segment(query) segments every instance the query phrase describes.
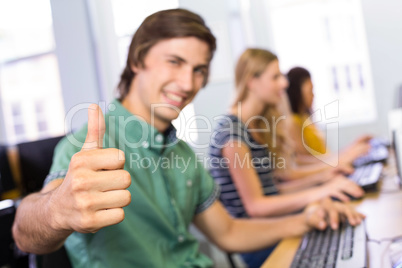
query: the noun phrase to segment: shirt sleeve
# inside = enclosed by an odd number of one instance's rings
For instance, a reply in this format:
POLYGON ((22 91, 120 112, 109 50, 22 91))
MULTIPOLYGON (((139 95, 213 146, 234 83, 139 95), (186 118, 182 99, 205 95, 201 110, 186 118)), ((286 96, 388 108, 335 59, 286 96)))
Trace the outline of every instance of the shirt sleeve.
POLYGON ((309 151, 314 155, 324 154, 327 153, 326 143, 322 133, 316 126, 308 117, 304 117, 297 115, 293 115, 293 120, 299 132, 302 133, 302 139, 300 142, 306 146, 310 149, 309 151))
POLYGON ((198 203, 196 207, 195 214, 201 213, 211 206, 219 197, 220 195, 220 189, 219 187, 212 178, 206 170, 202 167, 199 168, 200 173, 199 180, 200 178, 200 183, 199 196, 198 203))
POLYGON ((225 117, 218 122, 218 126, 212 134, 211 141, 212 142, 211 147, 213 148, 222 149, 228 142, 232 141, 245 142, 246 144, 250 144, 250 141, 248 137, 247 131, 242 123, 238 121, 234 121, 229 117, 225 117))
POLYGON ((302 142, 312 150, 311 152, 316 155, 319 154, 325 154, 326 152, 326 147, 325 140, 323 137, 322 133, 320 131, 312 121, 307 117, 294 116, 293 118, 297 125, 299 129, 299 131, 302 131, 303 135, 303 140, 302 142))
POLYGON ((70 134, 63 138, 57 145, 55 149, 51 168, 43 184, 45 186, 50 182, 56 179, 64 178, 66 176, 71 159, 74 154, 80 151, 84 140, 87 134, 80 131, 74 134, 70 134))

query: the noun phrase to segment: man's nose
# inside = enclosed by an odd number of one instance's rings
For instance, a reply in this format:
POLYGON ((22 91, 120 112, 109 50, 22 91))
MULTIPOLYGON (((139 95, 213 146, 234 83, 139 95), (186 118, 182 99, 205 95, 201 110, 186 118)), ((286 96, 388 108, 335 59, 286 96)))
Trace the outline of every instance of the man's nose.
POLYGON ((183 68, 179 73, 178 75, 177 82, 181 90, 186 91, 191 91, 193 90, 194 78, 194 74, 192 68, 183 68))

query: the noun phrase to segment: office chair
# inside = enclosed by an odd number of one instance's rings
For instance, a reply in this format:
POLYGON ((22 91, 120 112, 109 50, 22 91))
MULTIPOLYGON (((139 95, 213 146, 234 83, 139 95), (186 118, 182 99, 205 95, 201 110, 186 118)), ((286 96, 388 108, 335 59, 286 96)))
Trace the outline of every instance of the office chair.
MULTIPOLYGON (((234 261, 233 254, 235 253, 227 252, 226 251, 226 256, 228 263, 229 261, 230 268, 234 268, 238 267, 236 265, 235 259, 234 261)), ((220 200, 223 204, 222 199, 220 199, 220 200)))
POLYGON ((63 245, 60 249, 54 252, 44 255, 39 256, 38 260, 39 266, 39 267, 44 268, 55 268, 53 267, 62 268, 70 268, 72 267, 66 251, 63 245))
POLYGON ((30 142, 21 143, 17 145, 18 151, 20 168, 21 172, 21 178, 22 196, 38 191, 42 188, 44 180, 48 174, 52 163, 54 149, 57 144, 63 136, 41 140, 30 142))
MULTIPOLYGON (((52 163, 54 149, 63 136, 52 138, 36 141, 17 144, 21 174, 21 178, 22 194, 25 195, 38 191, 42 188, 44 180, 48 174, 52 163)), ((52 253, 43 255, 38 255, 36 259, 39 268, 51 268, 55 267, 62 268, 71 268, 71 264, 64 247, 52 253)))
POLYGON ((12 175, 10 166, 7 154, 7 147, 2 145, 0 145, 0 196, 5 192, 9 191, 10 190, 15 189, 16 186, 12 175))
POLYGON ((9 265, 13 262, 13 242, 11 230, 15 215, 15 208, 13 200, 5 200, 0 202, 0 259, 0 267, 4 266, 9 265))
POLYGON ((236 268, 235 262, 234 262, 232 253, 226 253, 227 258, 231 268, 236 268))

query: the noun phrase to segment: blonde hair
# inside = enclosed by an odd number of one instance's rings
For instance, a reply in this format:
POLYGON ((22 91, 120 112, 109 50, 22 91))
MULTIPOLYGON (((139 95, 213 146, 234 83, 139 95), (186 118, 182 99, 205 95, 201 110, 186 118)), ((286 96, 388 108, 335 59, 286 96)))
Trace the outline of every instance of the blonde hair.
POLYGON ((278 59, 276 55, 271 52, 267 50, 254 48, 249 48, 244 51, 238 60, 235 71, 235 75, 236 97, 232 106, 234 107, 240 102, 246 99, 248 91, 247 84, 250 80, 255 77, 259 77, 265 70, 269 64, 278 59))
MULTIPOLYGON (((278 56, 267 50, 255 48, 249 48, 242 53, 236 65, 235 74, 236 95, 232 104, 232 108, 236 108, 238 104, 246 99, 249 91, 248 84, 251 79, 260 76, 272 62, 278 60, 278 56)), ((266 129, 268 121, 270 131, 264 132, 264 139, 270 151, 277 154, 277 156, 281 156, 288 158, 291 153, 291 145, 286 134, 288 131, 288 116, 291 116, 287 112, 288 107, 285 106, 289 104, 283 102, 288 100, 283 100, 279 106, 267 105, 262 118, 256 120, 256 126, 260 129, 266 129), (285 115, 285 120, 277 121, 282 115, 285 115), (275 126, 275 133, 271 132, 275 126)))

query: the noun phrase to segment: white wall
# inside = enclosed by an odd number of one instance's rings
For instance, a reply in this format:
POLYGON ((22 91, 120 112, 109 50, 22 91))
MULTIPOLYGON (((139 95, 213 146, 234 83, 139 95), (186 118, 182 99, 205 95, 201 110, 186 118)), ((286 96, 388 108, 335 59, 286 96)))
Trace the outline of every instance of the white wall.
MULTIPOLYGON (((368 124, 361 124, 354 126, 344 127, 339 130, 339 148, 343 147, 359 136, 366 133, 386 137, 388 133, 387 115, 389 110, 395 107, 396 91, 402 83, 402 34, 402 17, 399 12, 402 8, 402 1, 394 0, 377 1, 373 0, 362 0, 362 7, 365 24, 373 77, 378 115, 376 121, 368 124)), ((206 114, 213 116, 225 112, 227 108, 224 104, 229 104, 228 97, 232 95, 233 89, 233 82, 229 81, 216 85, 212 83, 196 99, 196 113, 206 114)), ((265 0, 249 0, 254 40, 254 46, 275 50, 268 17, 265 13, 265 0)), ((180 5, 201 14, 208 23, 213 23, 217 20, 227 18, 228 10, 227 1, 201 1, 181 0, 180 5)), ((330 141, 330 146, 335 150, 336 141, 330 141)), ((237 59, 232 58, 233 65, 237 59)), ((234 68, 228 65, 228 70, 234 68)))
MULTIPOLYGON (((81 103, 90 102, 97 102, 102 99, 99 89, 98 76, 96 69, 95 53, 92 38, 89 21, 89 13, 86 5, 86 1, 78 0, 61 1, 55 0, 51 0, 53 23, 56 46, 56 54, 58 58, 65 110, 67 113, 76 106, 81 103)), ((87 114, 84 109, 73 116, 72 129, 78 128, 87 121, 87 114)))
MULTIPOLYGON (((99 0, 100 5, 95 5, 95 14, 100 15, 93 24, 93 12, 89 13, 87 3, 93 4, 92 0, 88 2, 79 0, 61 1, 51 0, 53 14, 57 53, 59 60, 65 107, 67 111, 76 104, 84 102, 96 102, 100 100, 110 100, 112 88, 115 83, 119 71, 116 65, 118 61, 116 49, 113 44, 113 26, 105 27, 103 21, 112 24, 111 14, 98 6, 110 6, 107 0, 99 0), (94 57, 97 53, 103 55, 103 51, 110 51, 110 55, 102 59, 94 57), (93 43, 95 39, 102 43, 109 42, 105 49, 93 43), (91 22, 96 32, 90 31, 91 22), (99 62, 104 63, 102 67, 96 67, 99 62)), ((402 8, 402 2, 398 0, 386 0, 382 1, 368 0, 362 0, 362 4, 376 96, 378 119, 373 123, 340 128, 339 143, 342 147, 361 134, 366 133, 383 136, 387 136, 387 113, 395 104, 396 90, 402 83, 402 17, 399 13, 402 8)), ((195 98, 195 113, 207 116, 212 123, 215 116, 226 112, 233 96, 233 71, 236 58, 235 53, 227 44, 242 46, 234 36, 229 24, 234 0, 221 1, 207 0, 202 1, 186 0, 179 0, 180 6, 199 13, 211 27, 213 31, 219 26, 221 30, 218 35, 218 50, 215 58, 219 59, 223 78, 211 80, 207 87, 195 98), (221 39, 222 34, 227 37, 221 39)), ((273 42, 268 18, 265 13, 265 0, 249 0, 253 41, 251 45, 269 49, 273 49, 273 42)), ((86 121, 86 112, 76 114, 74 121, 76 128, 86 121)), ((205 134, 200 134, 198 144, 207 143, 210 137, 205 134)), ((244 32, 244 28, 239 28, 238 32, 244 32)), ((207 150, 196 150, 203 152, 207 150)))
MULTIPOLYGON (((217 38, 217 48, 213 61, 220 60, 219 66, 222 66, 225 70, 219 72, 228 78, 223 78, 216 81, 211 77, 210 81, 206 87, 199 92, 194 101, 195 115, 202 115, 207 117, 214 127, 214 117, 220 115, 221 115, 227 111, 233 94, 233 81, 232 76, 234 68, 234 60, 232 56, 231 47, 222 46, 223 43, 230 42, 230 36, 224 36, 230 32, 228 21, 229 21, 229 8, 226 1, 222 1, 206 0, 202 1, 184 0, 180 0, 179 4, 181 8, 185 8, 197 13, 203 17, 207 24, 215 34, 220 34, 224 35, 222 39, 217 38), (217 27, 221 27, 219 33, 214 32, 217 27), (221 55, 225 55, 225 57, 221 57, 221 55)), ((203 134, 199 134, 197 144, 209 144, 210 134, 205 133, 203 134)), ((194 148, 197 153, 205 153, 207 152, 206 148, 202 149, 194 148)), ((204 128, 206 125, 196 125, 200 128, 204 128)))
POLYGON ((373 77, 378 115, 378 119, 374 122, 370 124, 349 127, 341 129, 340 136, 340 144, 344 145, 349 141, 361 134, 365 132, 383 136, 387 136, 388 132, 387 114, 389 110, 395 107, 396 90, 402 83, 402 34, 402 18, 401 14, 402 6, 402 1, 396 0, 385 0, 381 1, 369 0, 362 0, 362 6, 365 24, 373 77))
MULTIPOLYGON (((0 122, 0 144, 1 144, 5 143, 6 139, 5 135, 5 131, 3 122, 0 122)), ((4 116, 3 118, 3 112, 1 108, 0 111, 0 120, 3 120, 4 116)))

